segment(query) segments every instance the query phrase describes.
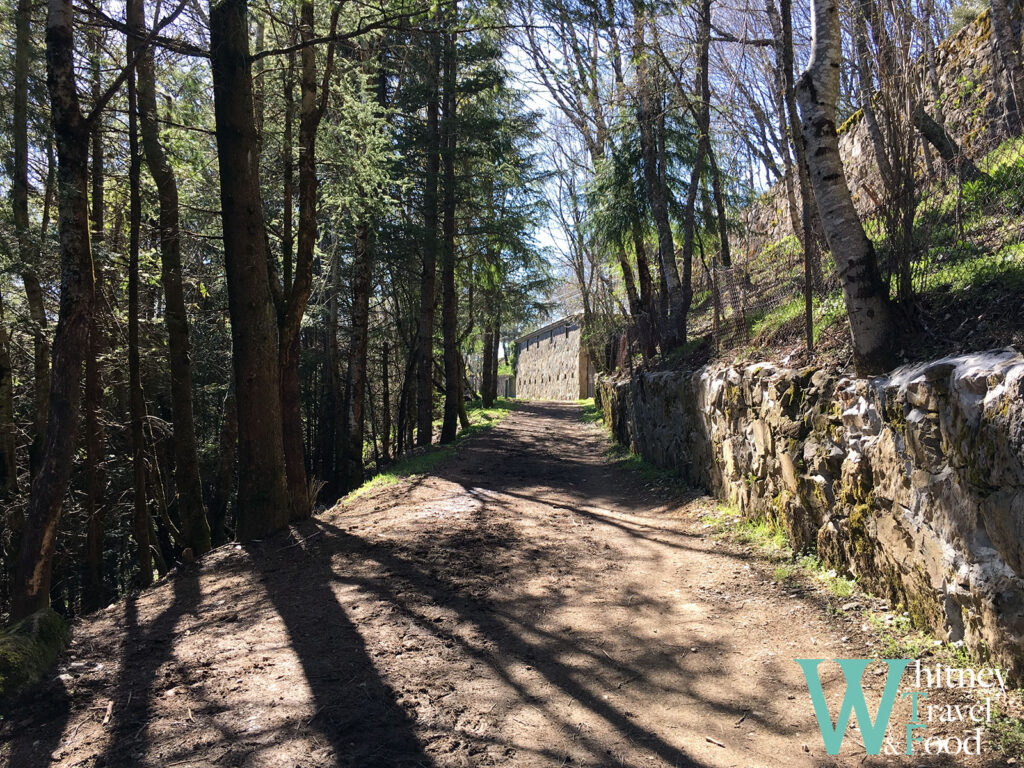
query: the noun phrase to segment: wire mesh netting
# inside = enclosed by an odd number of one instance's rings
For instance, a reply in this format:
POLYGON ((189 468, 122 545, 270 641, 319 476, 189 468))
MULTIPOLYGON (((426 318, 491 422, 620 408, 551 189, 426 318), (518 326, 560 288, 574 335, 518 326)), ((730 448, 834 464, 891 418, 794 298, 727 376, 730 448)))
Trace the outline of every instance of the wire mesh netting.
MULTIPOLYGON (((896 194, 887 193, 879 177, 862 180, 853 190, 865 231, 874 244, 882 276, 899 311, 900 322, 940 341, 952 334, 964 347, 1019 341, 1024 280, 1024 137, 978 142, 953 162, 943 161, 922 142, 917 148, 916 171, 896 194)), ((749 345, 804 340, 805 312, 803 249, 786 212, 781 190, 773 190, 742 216, 731 268, 716 264, 717 254, 704 256, 694 270, 691 338, 710 337, 717 352, 749 345), (765 209, 773 209, 780 221, 766 221, 765 209)), ((816 337, 845 318, 844 304, 835 263, 822 238, 812 250, 812 323, 816 337)))

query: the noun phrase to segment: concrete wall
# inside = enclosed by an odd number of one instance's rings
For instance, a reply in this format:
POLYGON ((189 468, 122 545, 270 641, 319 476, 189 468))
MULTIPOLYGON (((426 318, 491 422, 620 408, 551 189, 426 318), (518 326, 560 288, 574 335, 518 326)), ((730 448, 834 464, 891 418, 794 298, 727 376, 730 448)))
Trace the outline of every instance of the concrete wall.
POLYGON ((588 383, 591 390, 593 378, 586 354, 581 348, 580 328, 575 321, 567 320, 543 328, 517 341, 516 396, 520 398, 546 400, 575 400, 588 397, 588 383))
POLYGON ((763 364, 739 368, 717 365, 694 372, 648 373, 629 380, 603 380, 598 389, 606 420, 617 439, 655 464, 676 469, 687 480, 736 505, 746 516, 773 515, 785 525, 796 547, 814 550, 832 567, 855 574, 867 587, 907 609, 917 624, 993 658, 1019 681, 1024 679, 1024 357, 1011 349, 903 367, 886 376, 869 379, 846 378, 824 369, 791 370, 763 364))

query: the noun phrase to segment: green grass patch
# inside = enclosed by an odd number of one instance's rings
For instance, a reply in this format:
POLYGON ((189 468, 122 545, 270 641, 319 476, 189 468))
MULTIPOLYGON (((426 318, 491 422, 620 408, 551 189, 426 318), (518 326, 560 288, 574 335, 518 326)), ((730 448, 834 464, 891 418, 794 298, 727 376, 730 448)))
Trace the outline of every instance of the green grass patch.
POLYGON ((927 651, 935 647, 935 639, 914 627, 908 614, 884 614, 869 612, 866 617, 868 625, 875 631, 879 641, 875 649, 879 658, 892 659, 918 659, 927 651))
POLYGON ((845 599, 853 596, 858 591, 858 586, 855 580, 841 575, 835 570, 826 567, 816 555, 806 554, 799 557, 797 562, 802 570, 810 577, 822 583, 825 588, 834 596, 845 599))
POLYGON ((786 565, 780 565, 773 570, 772 577, 775 581, 782 582, 788 582, 792 580, 796 577, 798 572, 796 567, 790 563, 786 565))
POLYGON ((671 487, 684 485, 683 481, 671 470, 658 467, 637 454, 622 446, 615 445, 606 450, 606 456, 612 460, 617 467, 638 474, 642 479, 659 485, 671 487))
POLYGON ((602 412, 597 406, 594 398, 577 400, 577 404, 582 406, 580 420, 587 424, 600 423, 604 420, 602 412))
POLYGON ((346 498, 355 499, 373 490, 394 484, 406 478, 430 473, 438 464, 454 455, 456 446, 462 441, 491 428, 502 421, 517 405, 515 400, 507 398, 498 398, 490 408, 484 408, 478 399, 467 404, 467 413, 470 423, 470 428, 459 431, 454 444, 431 446, 428 450, 402 458, 382 472, 375 475, 361 486, 348 494, 346 498))

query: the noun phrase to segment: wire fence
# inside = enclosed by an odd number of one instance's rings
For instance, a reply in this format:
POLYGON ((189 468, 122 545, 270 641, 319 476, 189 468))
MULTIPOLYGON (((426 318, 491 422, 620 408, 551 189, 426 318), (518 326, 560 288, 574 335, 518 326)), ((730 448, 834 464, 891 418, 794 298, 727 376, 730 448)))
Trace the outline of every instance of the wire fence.
MULTIPOLYGON (((916 172, 906 191, 895 199, 881 192, 878 177, 863 179, 853 191, 866 232, 874 244, 882 276, 897 307, 901 329, 943 345, 970 348, 1021 342, 1024 311, 1024 137, 977 143, 953 163, 944 162, 919 144, 916 172)), ((737 224, 736 253, 731 268, 716 265, 714 253, 695 266, 690 338, 710 338, 718 353, 750 345, 760 346, 803 341, 805 324, 804 267, 801 244, 788 220, 760 232, 750 226, 751 215, 737 224)), ((846 317, 835 261, 823 246, 813 276, 812 324, 816 338, 846 317)), ((756 205, 785 210, 779 189, 756 205)))

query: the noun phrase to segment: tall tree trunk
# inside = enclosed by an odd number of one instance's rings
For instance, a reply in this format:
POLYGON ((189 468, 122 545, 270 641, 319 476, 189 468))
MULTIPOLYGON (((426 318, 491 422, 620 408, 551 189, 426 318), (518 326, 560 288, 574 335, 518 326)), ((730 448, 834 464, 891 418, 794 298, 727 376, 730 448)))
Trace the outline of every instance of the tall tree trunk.
POLYGON ((19 619, 49 604, 49 593, 58 524, 72 466, 81 397, 81 373, 94 297, 93 267, 89 233, 88 184, 89 125, 81 113, 74 71, 74 12, 70 0, 49 0, 46 33, 47 80, 53 130, 57 145, 59 234, 61 259, 61 286, 58 322, 53 345, 53 367, 50 380, 49 415, 41 465, 34 480, 19 555, 12 601, 12 619, 19 619))
POLYGON ((364 474, 363 453, 365 428, 364 423, 364 409, 366 389, 366 370, 369 320, 369 300, 372 272, 373 234, 365 224, 357 228, 355 239, 352 280, 352 327, 349 352, 349 366, 346 387, 344 427, 343 426, 344 443, 340 458, 341 478, 339 484, 342 494, 361 485, 364 474))
POLYGON ((800 233, 804 266, 804 296, 805 340, 808 350, 814 350, 813 328, 813 288, 823 286, 818 241, 814 227, 817 220, 817 210, 810 184, 806 155, 806 146, 801 128, 795 93, 793 50, 792 0, 780 0, 779 12, 775 10, 774 2, 767 2, 767 8, 776 41, 777 66, 781 69, 786 118, 795 159, 801 200, 800 233))
POLYGON ((419 355, 417 343, 415 336, 410 344, 408 357, 404 372, 397 410, 396 439, 395 457, 400 457, 406 448, 413 445, 413 430, 415 419, 415 393, 417 364, 419 355))
MULTIPOLYGON (((157 541, 151 534, 154 524, 150 514, 148 503, 145 422, 146 409, 141 379, 139 327, 140 311, 140 276, 139 271, 141 212, 141 159, 138 145, 137 98, 134 74, 128 80, 129 161, 129 254, 128 277, 128 336, 130 429, 132 454, 133 500, 133 534, 137 549, 136 555, 138 570, 137 581, 141 587, 149 586, 153 579, 153 565, 151 545, 157 541)), ((135 55, 137 44, 129 35, 127 49, 129 58, 135 55)))
MULTIPOLYGON (((2 292, 0 295, 0 502, 14 497, 18 491, 17 465, 15 443, 13 367, 12 369, 2 292)), ((2 521, 9 524, 10 521, 2 521)))
MULTIPOLYGON (((106 598, 102 576, 103 541, 105 532, 103 500, 106 484, 105 470, 102 465, 105 453, 105 433, 102 417, 102 397, 103 387, 100 363, 106 347, 105 333, 100 317, 103 311, 103 265, 95 264, 95 300, 88 331, 88 346, 85 358, 84 411, 84 434, 86 446, 86 491, 83 501, 83 509, 86 519, 86 577, 83 592, 83 602, 86 610, 94 610, 104 603, 106 598)), ((92 127, 92 235, 94 243, 104 240, 104 149, 102 120, 97 120, 92 127)), ((102 36, 98 29, 90 32, 90 50, 92 74, 92 95, 94 102, 101 97, 100 63, 102 36)))
MULTIPOLYGON (((492 402, 498 398, 498 353, 500 345, 500 336, 501 330, 500 315, 493 320, 493 336, 494 342, 492 346, 491 356, 487 362, 487 366, 491 369, 491 390, 490 395, 492 402)), ((505 396, 504 391, 501 396, 505 396)))
POLYGON ((658 236, 658 255, 664 287, 667 292, 668 314, 665 342, 671 347, 685 342, 688 307, 685 296, 689 287, 681 281, 675 257, 675 248, 668 211, 667 191, 661 183, 655 127, 655 99, 650 89, 654 86, 652 69, 646 61, 649 53, 645 51, 643 19, 638 18, 634 53, 640 63, 638 74, 640 85, 637 101, 637 120, 639 127, 645 189, 658 236))
MULTIPOLYGON (((280 348, 279 353, 282 428, 288 489, 292 505, 291 520, 308 518, 312 511, 308 480, 306 476, 301 407, 301 386, 298 367, 301 351, 301 323, 312 284, 312 271, 317 234, 316 209, 317 190, 316 159, 316 136, 320 118, 317 106, 315 48, 307 45, 299 54, 300 115, 299 140, 299 208, 298 245, 292 284, 285 294, 285 307, 279 313, 280 348)), ((303 2, 300 7, 300 36, 304 42, 313 37, 314 11, 313 2, 303 2)))
MULTIPOLYGON (((440 441, 446 443, 453 441, 457 433, 461 400, 461 387, 462 369, 458 347, 456 282, 455 278, 456 256, 455 246, 456 228, 455 154, 457 138, 456 91, 456 44, 454 32, 448 31, 445 36, 444 67, 444 93, 442 134, 443 150, 442 155, 444 195, 444 210, 441 275, 442 285, 442 325, 445 392, 443 417, 440 441)), ((457 6, 453 0, 451 12, 454 18, 457 6)))
POLYGON ((696 77, 696 88, 698 93, 702 94, 701 101, 697 108, 696 120, 699 132, 697 150, 691 171, 683 213, 683 239, 682 256, 684 267, 687 309, 692 299, 692 268, 696 227, 696 204, 711 137, 708 132, 709 120, 704 116, 711 106, 704 98, 706 74, 709 68, 710 26, 710 3, 706 0, 702 0, 698 38, 698 57, 696 77))
POLYGON ((290 513, 283 446, 277 328, 269 281, 266 231, 258 177, 258 143, 255 128, 246 0, 222 0, 210 9, 211 62, 220 175, 223 233, 239 429, 238 452, 239 474, 237 537, 243 541, 255 540, 287 525, 290 513))
MULTIPOLYGON (((306 519, 313 513, 305 464, 300 376, 298 368, 301 348, 301 324, 312 288, 313 268, 318 231, 316 213, 318 181, 316 171, 316 140, 318 128, 327 103, 329 76, 332 65, 334 46, 329 46, 322 91, 318 102, 315 48, 308 44, 300 51, 300 87, 299 230, 294 276, 289 291, 283 292, 283 307, 279 307, 279 358, 282 429, 288 491, 291 501, 291 520, 306 519)), ((300 37, 306 44, 314 37, 314 8, 312 0, 306 0, 300 6, 300 37)), ((331 31, 335 29, 339 5, 332 12, 331 31)))
POLYGON ((888 298, 880 276, 873 246, 864 231, 854 206, 841 161, 835 119, 841 51, 839 17, 837 0, 812 0, 812 53, 806 69, 796 84, 803 120, 802 127, 812 188, 841 281, 849 320, 856 368, 863 375, 883 372, 894 364, 893 344, 894 328, 891 322, 888 298))
POLYGON ((433 358, 438 236, 438 180, 440 168, 439 102, 440 98, 440 32, 432 29, 429 34, 430 50, 427 69, 428 87, 426 110, 426 170, 423 197, 424 238, 423 244, 417 348, 416 443, 420 447, 432 443, 433 417, 433 358))
MULTIPOLYGON (((13 135, 14 163, 11 194, 13 220, 23 284, 25 289, 32 329, 34 366, 33 391, 34 414, 29 458, 30 474, 34 478, 41 464, 45 436, 50 380, 50 348, 46 332, 47 321, 39 277, 35 269, 40 250, 33 246, 29 230, 28 193, 28 77, 31 45, 30 22, 32 7, 31 0, 18 0, 15 12, 15 51, 13 107, 13 135)), ((50 153, 51 164, 48 172, 47 199, 55 170, 50 153)))
POLYGON ((291 292, 293 266, 293 254, 294 240, 293 229, 294 207, 294 162, 293 157, 294 93, 295 52, 289 54, 288 65, 283 74, 284 120, 282 143, 283 213, 281 244, 282 248, 282 288, 285 295, 291 292))
POLYGON ((485 303, 484 308, 485 316, 482 340, 482 364, 481 387, 481 400, 484 407, 489 408, 493 403, 492 387, 494 383, 491 361, 496 345, 492 316, 493 312, 493 301, 489 292, 487 292, 484 299, 485 303))
POLYGON ((385 341, 382 345, 381 353, 382 369, 382 458, 386 464, 391 463, 391 439, 392 421, 389 379, 390 357, 389 344, 385 341))
POLYGON ((330 259, 330 287, 327 300, 324 365, 320 414, 319 447, 320 478, 325 482, 325 491, 331 499, 338 498, 342 492, 337 482, 336 451, 337 429, 341 419, 338 406, 341 396, 338 335, 339 297, 341 287, 339 259, 336 252, 332 252, 330 259))
MULTIPOLYGON (((161 274, 165 297, 164 317, 168 335, 167 345, 173 430, 174 476, 183 541, 195 557, 211 549, 211 539, 202 492, 193 407, 192 374, 189 324, 184 293, 180 242, 179 201, 175 174, 161 144, 156 101, 156 80, 153 50, 147 46, 137 64, 139 121, 145 160, 158 191, 161 274)), ((127 11, 129 28, 139 36, 145 36, 144 0, 129 0, 127 11)))

